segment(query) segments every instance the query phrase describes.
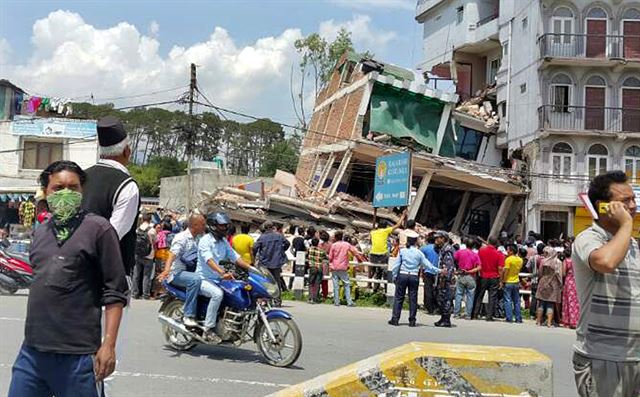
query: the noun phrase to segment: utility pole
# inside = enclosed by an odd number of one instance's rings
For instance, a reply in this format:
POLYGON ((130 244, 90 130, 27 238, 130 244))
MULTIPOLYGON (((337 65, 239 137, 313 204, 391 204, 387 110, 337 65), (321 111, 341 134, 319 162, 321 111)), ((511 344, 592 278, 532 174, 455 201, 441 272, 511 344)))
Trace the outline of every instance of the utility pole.
POLYGON ((187 156, 187 195, 186 206, 187 212, 192 212, 192 192, 191 169, 191 165, 193 158, 194 140, 194 127, 195 125, 193 117, 193 107, 196 88, 196 65, 191 62, 190 69, 190 78, 189 101, 189 124, 187 134, 187 142, 186 146, 187 156))

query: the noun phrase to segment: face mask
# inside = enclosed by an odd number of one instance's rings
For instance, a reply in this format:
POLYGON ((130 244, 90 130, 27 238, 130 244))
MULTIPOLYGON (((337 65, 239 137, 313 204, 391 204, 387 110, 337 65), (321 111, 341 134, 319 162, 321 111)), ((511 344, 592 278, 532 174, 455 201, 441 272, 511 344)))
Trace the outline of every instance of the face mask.
POLYGON ((82 198, 82 193, 65 188, 48 195, 46 199, 53 214, 54 219, 62 223, 65 223, 75 216, 80 209, 82 198))

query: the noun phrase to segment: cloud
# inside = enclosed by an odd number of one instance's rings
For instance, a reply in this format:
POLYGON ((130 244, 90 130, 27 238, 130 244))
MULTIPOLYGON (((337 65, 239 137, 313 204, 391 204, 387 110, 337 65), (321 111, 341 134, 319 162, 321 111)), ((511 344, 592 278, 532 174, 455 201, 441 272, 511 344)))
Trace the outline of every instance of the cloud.
POLYGON ((365 10, 376 8, 385 9, 414 10, 417 3, 413 0, 330 0, 330 2, 343 7, 365 10))
POLYGON ((11 47, 8 41, 4 38, 0 37, 0 65, 4 65, 6 60, 10 59, 10 55, 12 51, 11 47))
POLYGON ((375 53, 397 37, 396 32, 372 28, 371 23, 371 18, 366 15, 354 15, 352 19, 347 21, 339 22, 332 20, 325 21, 320 24, 319 31, 321 36, 328 40, 334 40, 340 29, 344 28, 352 33, 351 38, 357 50, 361 51, 370 50, 375 53))
POLYGON ((157 36, 159 32, 159 25, 157 21, 153 20, 150 24, 149 27, 149 34, 154 37, 158 37, 157 36))
MULTIPOLYGON (((92 93, 96 103, 115 102, 116 106, 126 106, 175 99, 188 88, 190 63, 196 63, 198 84, 211 101, 218 105, 258 115, 292 123, 294 115, 290 95, 290 71, 300 60, 293 43, 304 35, 298 28, 285 29, 280 34, 261 38, 245 45, 238 45, 228 31, 221 27, 216 27, 195 42, 184 45, 173 45, 166 54, 160 53, 159 24, 151 21, 145 34, 126 21, 102 28, 96 27, 84 20, 77 12, 58 10, 35 22, 32 28, 32 47, 26 62, 12 63, 7 55, 10 50, 8 41, 0 37, 0 59, 7 60, 7 64, 0 63, 0 74, 33 93, 86 101, 92 93), (176 90, 143 97, 138 95, 178 87, 176 90), (113 97, 130 97, 117 99, 113 97)), ((371 17, 356 14, 351 20, 341 21, 328 20, 319 24, 319 31, 323 37, 333 40, 342 26, 351 31, 354 44, 358 50, 371 50, 375 53, 396 38, 396 33, 373 28, 371 17)), ((162 37, 168 41, 168 34, 162 37)), ((313 101, 307 101, 309 107, 313 101)))
MULTIPOLYGON (((242 47, 238 47, 225 29, 216 26, 209 38, 186 47, 174 45, 165 57, 159 53, 159 42, 154 34, 158 32, 158 24, 152 22, 149 28, 150 35, 141 34, 136 27, 126 22, 102 29, 89 24, 77 13, 59 10, 34 23, 32 35, 33 51, 26 64, 5 66, 5 75, 19 85, 23 84, 36 92, 63 97, 83 96, 93 93, 97 103, 102 98, 131 95, 169 88, 188 85, 190 62, 198 65, 198 82, 211 101, 231 107, 266 101, 262 95, 275 84, 288 84, 290 66, 297 56, 293 44, 303 34, 297 29, 287 29, 278 36, 260 38, 253 43, 242 47)), ((179 91, 157 96, 162 98, 140 98, 128 101, 135 104, 154 100, 171 99, 178 96, 179 91)), ((5 53, 5 41, 0 41, 0 54, 5 53)))

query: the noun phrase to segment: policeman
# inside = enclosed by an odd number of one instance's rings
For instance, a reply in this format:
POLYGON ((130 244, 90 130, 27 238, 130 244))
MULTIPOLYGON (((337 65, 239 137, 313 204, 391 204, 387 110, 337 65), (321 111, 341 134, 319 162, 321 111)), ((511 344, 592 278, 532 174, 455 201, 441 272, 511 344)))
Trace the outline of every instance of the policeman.
POLYGON ((456 252, 450 242, 447 232, 443 231, 439 231, 435 233, 435 244, 439 249, 439 268, 442 270, 438 277, 436 288, 436 298, 440 308, 441 316, 440 320, 433 324, 437 327, 451 327, 450 319, 452 311, 452 289, 455 266, 454 253, 456 252))

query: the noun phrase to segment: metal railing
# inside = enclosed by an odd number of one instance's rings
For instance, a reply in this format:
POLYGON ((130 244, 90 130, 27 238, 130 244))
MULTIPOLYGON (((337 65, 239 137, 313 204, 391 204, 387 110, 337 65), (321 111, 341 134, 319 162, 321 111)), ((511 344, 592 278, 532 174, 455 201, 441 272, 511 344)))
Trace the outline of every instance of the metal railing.
POLYGON ((543 129, 571 131, 625 132, 640 132, 640 108, 587 107, 583 106, 561 105, 545 105, 538 108, 539 120, 539 128, 543 129))
POLYGON ((577 58, 588 59, 609 59, 614 58, 632 60, 640 60, 640 36, 632 35, 623 35, 573 34, 548 33, 543 35, 539 38, 540 56, 542 57, 577 58))
POLYGON ((499 13, 496 12, 496 13, 490 15, 479 20, 476 24, 476 28, 486 24, 498 18, 499 17, 499 13))

